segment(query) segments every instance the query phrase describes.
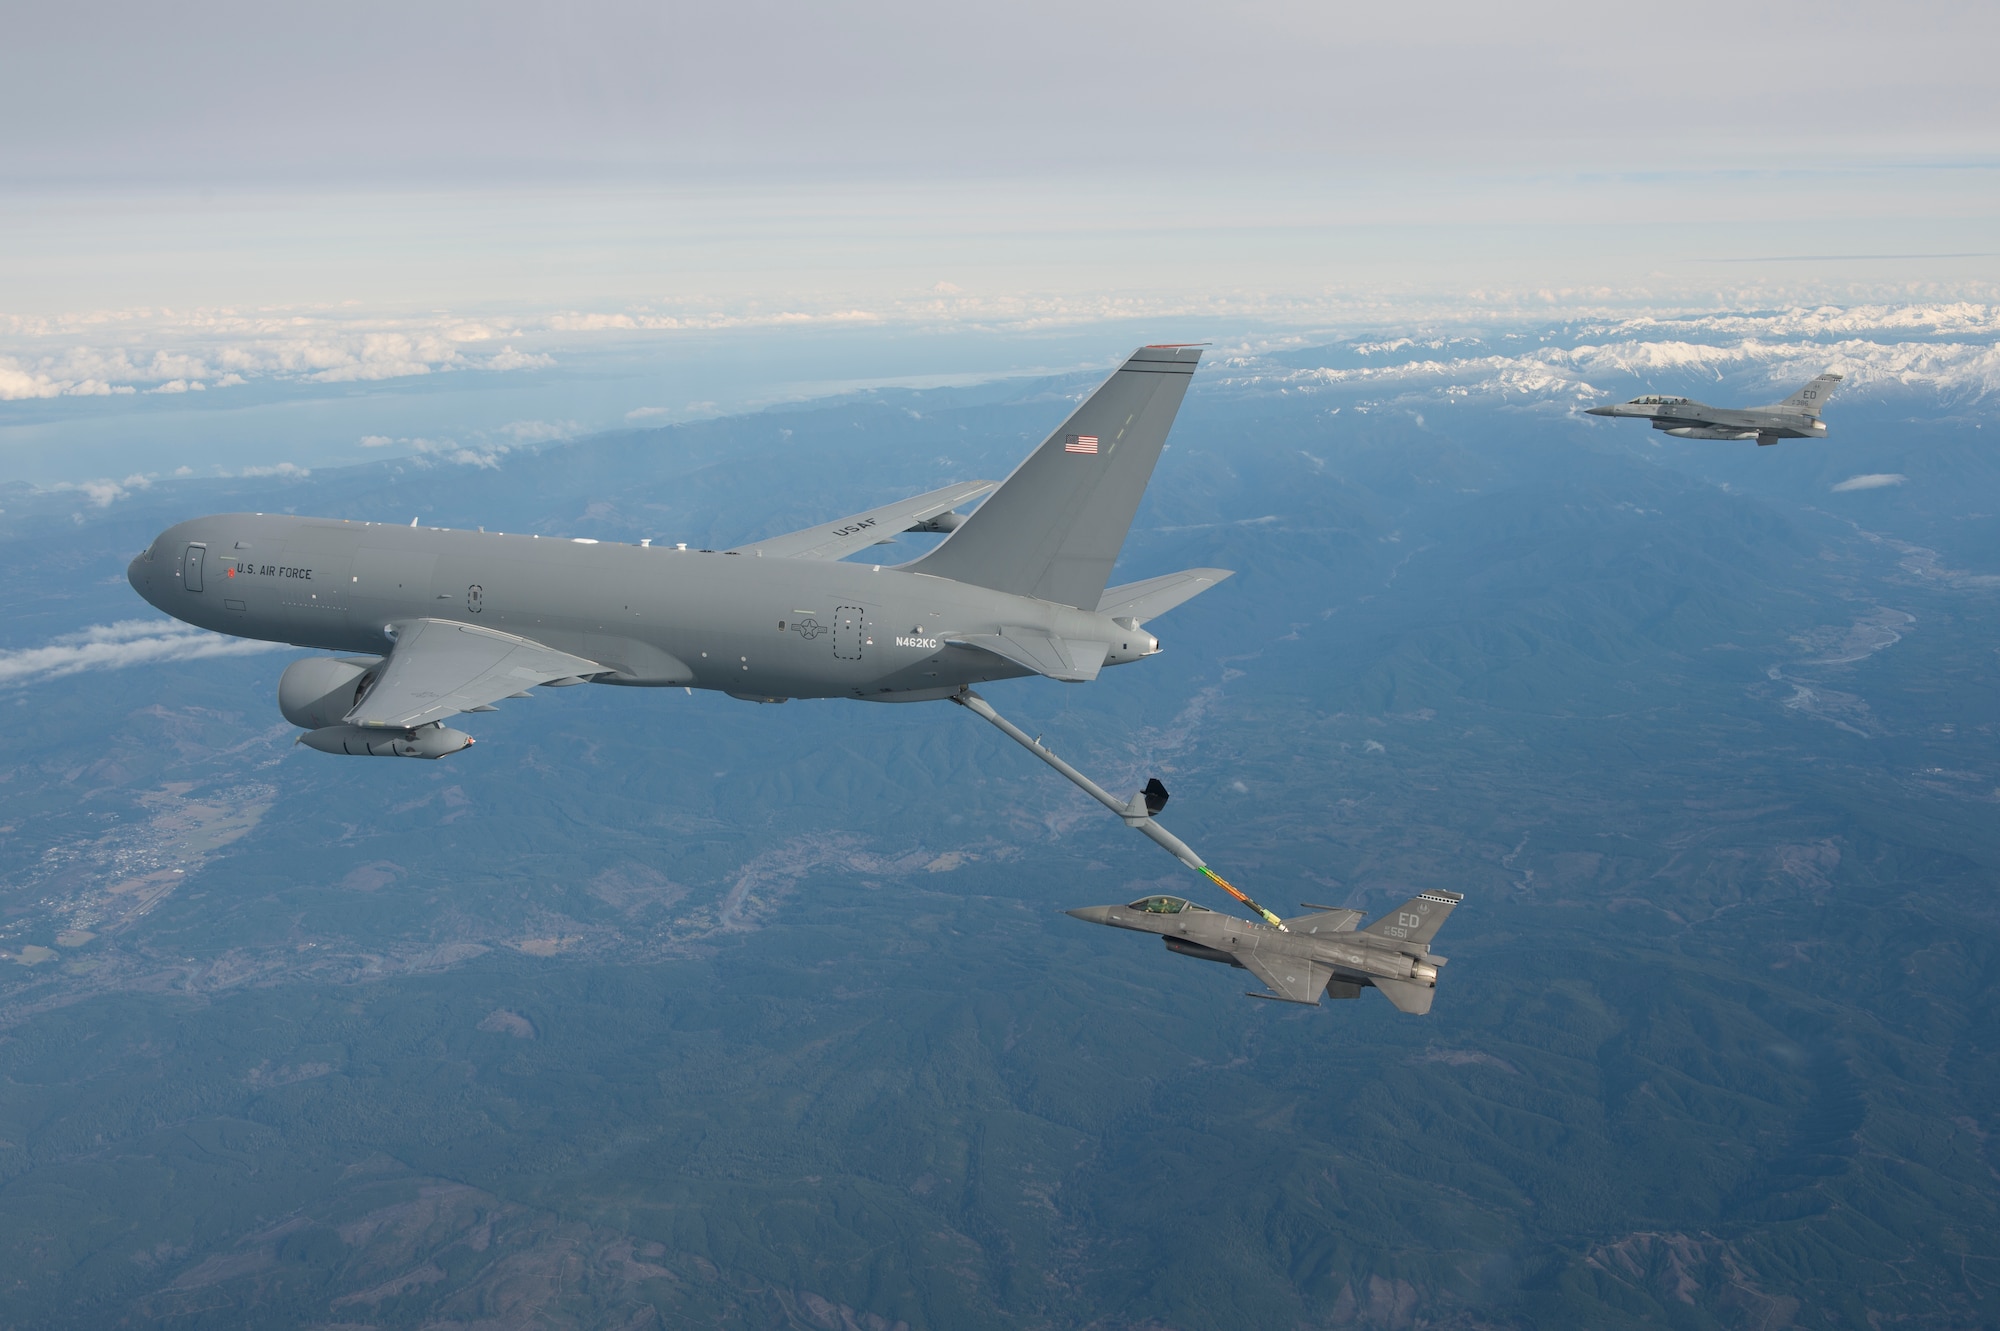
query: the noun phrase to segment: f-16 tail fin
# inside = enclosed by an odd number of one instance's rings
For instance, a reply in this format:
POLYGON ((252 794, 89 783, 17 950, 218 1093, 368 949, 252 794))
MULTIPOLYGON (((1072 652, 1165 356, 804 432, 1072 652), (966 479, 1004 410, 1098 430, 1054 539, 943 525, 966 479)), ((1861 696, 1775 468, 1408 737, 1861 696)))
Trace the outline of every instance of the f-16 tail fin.
POLYGON ((1090 610, 1095 610, 1200 357, 1197 347, 1161 346, 1140 348, 931 553, 906 566, 910 570, 1090 610))
POLYGON ((1365 927, 1364 932, 1382 938, 1427 946, 1449 914, 1463 899, 1462 894, 1439 890, 1427 890, 1411 898, 1395 910, 1365 927))
POLYGON ((1791 396, 1778 405, 1783 408, 1799 411, 1811 417, 1818 417, 1826 399, 1830 397, 1844 376, 1830 372, 1819 375, 1791 396))

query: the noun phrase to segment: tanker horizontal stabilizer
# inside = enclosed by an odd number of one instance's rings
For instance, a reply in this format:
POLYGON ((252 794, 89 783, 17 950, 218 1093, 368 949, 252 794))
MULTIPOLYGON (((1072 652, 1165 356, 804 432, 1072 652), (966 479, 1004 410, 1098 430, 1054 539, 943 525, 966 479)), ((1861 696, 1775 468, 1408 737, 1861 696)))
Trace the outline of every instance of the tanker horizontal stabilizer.
POLYGON ((995 488, 996 481, 973 481, 959 483, 821 525, 734 547, 733 554, 815 560, 838 560, 873 545, 891 543, 895 535, 935 523, 938 530, 952 529, 936 521, 957 507, 995 488))
POLYGON ((398 624, 395 645, 375 680, 341 721, 353 727, 412 729, 516 695, 526 687, 564 679, 580 679, 606 672, 606 666, 519 637, 470 625, 435 619, 418 619, 398 624))
POLYGON ((1201 567, 1106 589, 1097 606, 1098 613, 1117 618, 1130 619, 1141 624, 1176 607, 1233 575, 1233 570, 1201 567))
POLYGON ((1107 643, 1074 641, 1026 629, 1008 628, 997 634, 972 634, 955 636, 949 640, 954 644, 980 648, 1043 676, 1065 682, 1088 682, 1098 676, 1111 646, 1107 643))

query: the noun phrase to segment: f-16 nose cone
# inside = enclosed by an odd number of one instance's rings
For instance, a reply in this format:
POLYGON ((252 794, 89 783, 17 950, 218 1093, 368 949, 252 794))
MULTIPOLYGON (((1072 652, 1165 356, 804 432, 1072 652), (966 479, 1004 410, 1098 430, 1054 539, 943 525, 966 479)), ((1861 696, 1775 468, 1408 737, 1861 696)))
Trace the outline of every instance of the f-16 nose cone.
POLYGON ((1610 416, 1615 413, 1609 406, 1601 406, 1587 409, 1585 414, 1604 416, 1610 416))
POLYGON ((1084 921, 1101 924, 1108 923, 1109 906, 1093 906, 1067 910, 1066 914, 1084 921))

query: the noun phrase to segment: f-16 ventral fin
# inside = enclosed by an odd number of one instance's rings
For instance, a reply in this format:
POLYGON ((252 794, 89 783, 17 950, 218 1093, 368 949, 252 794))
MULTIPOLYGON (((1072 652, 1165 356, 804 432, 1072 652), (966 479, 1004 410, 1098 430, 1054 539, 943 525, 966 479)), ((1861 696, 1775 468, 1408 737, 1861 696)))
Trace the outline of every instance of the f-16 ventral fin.
POLYGON ((1089 610, 1096 608, 1200 357, 1199 348, 1162 346, 1139 348, 934 551, 906 566, 908 570, 1089 610))

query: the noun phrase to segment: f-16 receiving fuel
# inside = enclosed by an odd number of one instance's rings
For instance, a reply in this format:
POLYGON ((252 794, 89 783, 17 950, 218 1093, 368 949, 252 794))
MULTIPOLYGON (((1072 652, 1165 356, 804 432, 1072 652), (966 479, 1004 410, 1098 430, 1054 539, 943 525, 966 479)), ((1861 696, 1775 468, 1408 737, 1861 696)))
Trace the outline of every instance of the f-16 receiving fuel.
POLYGON ((816 527, 720 551, 263 514, 205 516, 167 529, 129 565, 129 581, 144 599, 178 619, 218 632, 344 654, 293 661, 278 683, 278 705, 308 746, 326 753, 437 759, 474 742, 445 721, 545 687, 584 683, 713 689, 756 703, 818 697, 903 702, 952 698, 980 681, 1036 675, 1076 683, 1161 650, 1144 624, 1231 575, 1227 569, 1192 569, 1107 589, 1108 578, 1201 355, 1193 346, 1149 346, 1134 353, 1001 483, 968 481, 816 527), (897 567, 840 561, 903 530, 949 533, 934 550, 897 567), (966 516, 953 510, 990 490, 985 502, 966 516))
POLYGON ((1430 1011, 1439 969, 1448 959, 1430 953, 1428 945, 1463 895, 1444 891, 1424 891, 1365 928, 1356 928, 1365 915, 1360 910, 1308 907, 1316 913, 1285 920, 1281 928, 1216 912, 1176 896, 1156 895, 1126 904, 1073 909, 1066 913, 1089 922, 1161 935, 1169 951, 1248 969, 1272 991, 1248 996, 1317 1005, 1322 997, 1352 1000, 1366 987, 1378 988, 1399 1010, 1419 1015, 1430 1011))
POLYGON ((1760 446, 1774 445, 1783 438, 1826 438, 1826 426, 1820 418, 1822 407, 1843 377, 1837 373, 1820 374, 1785 401, 1767 406, 1744 408, 1717 408, 1683 397, 1647 395, 1619 404, 1588 408, 1587 415, 1649 419, 1653 428, 1676 437, 1721 440, 1755 439, 1760 446))

